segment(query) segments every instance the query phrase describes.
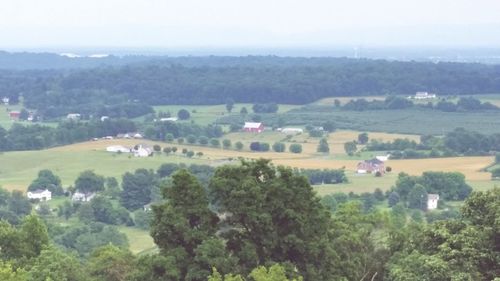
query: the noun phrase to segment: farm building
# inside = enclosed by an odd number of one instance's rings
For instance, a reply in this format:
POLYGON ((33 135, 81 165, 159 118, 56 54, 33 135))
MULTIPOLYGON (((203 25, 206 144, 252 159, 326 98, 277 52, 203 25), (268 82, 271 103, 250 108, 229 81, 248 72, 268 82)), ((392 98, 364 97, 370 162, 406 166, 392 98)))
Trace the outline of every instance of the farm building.
POLYGON ((374 157, 377 159, 383 162, 387 161, 390 157, 390 154, 386 154, 388 155, 381 155, 374 157))
POLYGON ((257 122, 245 122, 243 129, 243 131, 248 132, 260 133, 264 130, 264 126, 263 123, 257 122))
POLYGON ((87 193, 76 191, 72 196, 72 201, 88 202, 94 198, 96 194, 95 192, 87 192, 87 193))
POLYGON ((109 119, 109 116, 101 116, 100 121, 101 119, 101 123, 102 122, 109 119))
POLYGON ((420 100, 423 99, 434 99, 436 98, 436 94, 432 94, 427 92, 416 92, 415 97, 414 95, 414 99, 420 100))
POLYGON ((8 104, 9 106, 9 102, 11 100, 7 97, 3 97, 2 100, 3 104, 7 106, 8 104))
POLYGON ((9 113, 9 117, 12 119, 19 119, 20 115, 20 111, 10 111, 9 113))
POLYGON ((133 151, 135 157, 145 157, 152 156, 153 154, 153 149, 150 147, 146 145, 142 144, 138 144, 132 149, 132 153, 133 151))
POLYGON ((41 190, 29 191, 27 193, 27 197, 30 199, 37 199, 41 201, 48 201, 52 199, 51 196, 51 192, 47 189, 43 190, 39 189, 41 190))
POLYGON ((301 134, 303 133, 303 129, 299 128, 284 128, 280 131, 283 133, 288 135, 295 134, 301 134))
POLYGON ((380 172, 382 175, 385 171, 385 167, 384 162, 378 159, 374 158, 375 159, 368 160, 358 163, 357 168, 357 173, 361 174, 372 173, 380 172))
POLYGON ((166 118, 161 118, 160 121, 163 122, 174 122, 178 121, 178 118, 176 117, 170 117, 166 118))
POLYGON ((439 195, 437 194, 428 194, 427 205, 427 210, 433 210, 437 208, 439 199, 439 195))
POLYGON ((120 145, 116 145, 112 146, 108 146, 106 149, 107 152, 115 152, 126 153, 130 153, 131 151, 131 149, 120 145))
POLYGON ((79 120, 81 117, 82 116, 78 113, 71 113, 67 115, 67 119, 70 120, 79 120))

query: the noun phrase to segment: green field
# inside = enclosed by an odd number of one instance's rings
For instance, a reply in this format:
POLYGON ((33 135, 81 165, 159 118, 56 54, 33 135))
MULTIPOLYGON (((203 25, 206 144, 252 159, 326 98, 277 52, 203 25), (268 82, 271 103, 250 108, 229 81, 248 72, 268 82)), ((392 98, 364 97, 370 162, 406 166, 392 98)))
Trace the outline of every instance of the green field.
POLYGON ((289 124, 294 125, 301 125, 315 123, 320 123, 326 120, 331 120, 335 122, 339 128, 361 131, 367 131, 414 134, 429 134, 440 135, 459 127, 487 134, 500 133, 500 111, 480 112, 444 112, 433 110, 413 109, 401 110, 349 111, 329 109, 322 112, 316 107, 303 107, 305 108, 290 111, 280 116, 289 124))
POLYGON ((199 163, 204 161, 199 159, 192 159, 181 156, 171 156, 167 157, 163 155, 156 157, 138 158, 123 154, 120 155, 103 151, 65 151, 44 150, 40 151, 32 151, 10 152, 0 154, 0 186, 10 190, 11 189, 25 190, 31 181, 35 179, 39 170, 44 169, 50 169, 60 177, 64 186, 72 185, 79 174, 86 169, 90 169, 101 175, 108 177, 116 177, 119 181, 122 175, 128 171, 133 171, 140 168, 153 169, 157 169, 162 163, 199 163))
MULTIPOLYGON (((224 104, 222 105, 175 105, 155 106, 153 107, 156 113, 162 112, 166 113, 170 113, 173 117, 177 116, 177 112, 181 109, 185 109, 190 112, 191 118, 185 122, 193 121, 194 123, 202 125, 206 125, 216 123, 219 118, 226 117, 230 115, 235 115, 239 116, 240 109, 246 106, 248 113, 251 113, 253 104, 234 104, 234 108, 232 109, 232 113, 228 113, 224 104)), ((301 107, 297 105, 290 105, 280 104, 279 106, 278 113, 284 113, 292 109, 301 107)))

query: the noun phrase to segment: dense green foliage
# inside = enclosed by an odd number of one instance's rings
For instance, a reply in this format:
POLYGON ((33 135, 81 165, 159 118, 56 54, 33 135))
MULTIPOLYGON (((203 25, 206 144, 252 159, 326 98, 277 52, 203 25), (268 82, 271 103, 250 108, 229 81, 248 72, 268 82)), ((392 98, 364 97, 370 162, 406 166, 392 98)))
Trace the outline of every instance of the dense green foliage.
POLYGON ((115 136, 120 133, 133 132, 137 130, 136 125, 133 121, 124 119, 108 119, 103 121, 97 120, 86 122, 76 122, 70 121, 66 122, 62 122, 55 128, 38 124, 26 126, 16 123, 7 131, 0 126, 0 151, 25 150, 33 150, 85 141, 95 138, 101 138, 107 136, 115 136))
MULTIPOLYGON (((181 166, 164 165, 156 176, 152 171, 137 170, 132 176, 141 176, 146 171, 149 177, 171 176, 163 184, 163 200, 152 205, 153 211, 136 210, 134 216, 143 229, 149 227, 160 252, 147 255, 133 255, 127 249, 127 238, 114 227, 111 214, 120 207, 108 195, 96 197, 89 202, 63 204, 64 208, 73 208, 74 212, 92 214, 93 218, 85 223, 53 224, 49 214, 42 219, 24 212, 16 224, 0 221, 0 279, 12 281, 45 281, 50 280, 105 281, 210 280, 214 281, 357 280, 475 280, 492 280, 500 275, 500 250, 498 246, 499 226, 500 188, 464 195, 463 176, 455 173, 424 173, 420 178, 401 174, 394 190, 385 194, 379 188, 372 193, 354 194, 335 193, 321 198, 317 197, 306 177, 300 175, 301 171, 271 165, 266 159, 218 167, 206 187, 192 174, 181 166), (427 193, 438 193, 446 200, 468 197, 460 210, 435 210, 424 214, 419 210, 407 210, 400 201, 419 209, 418 201, 427 193), (376 206, 384 203, 387 198, 392 208, 388 211, 380 211, 376 206)), ((9 206, 14 195, 0 189, 0 207, 9 206)), ((201 165, 191 165, 188 169, 202 175, 209 170, 201 165)), ((112 180, 106 179, 106 189, 118 185, 112 180)))
MULTIPOLYGON (((9 71, 5 70, 0 72, 0 92, 7 93, 13 102, 17 101, 19 93, 23 93, 27 108, 36 109, 45 119, 75 112, 87 115, 121 117, 136 117, 152 111, 148 105, 171 104, 225 104, 229 99, 235 102, 304 104, 324 97, 339 96, 354 96, 387 94, 406 95, 424 89, 442 94, 462 94, 500 92, 500 85, 497 79, 500 71, 497 67, 479 64, 403 62, 374 60, 356 60, 341 58, 309 58, 247 57, 241 58, 202 57, 198 58, 169 58, 150 63, 138 64, 119 67, 105 67, 88 70, 58 71, 9 71)), ((475 101, 465 100, 459 104, 459 108, 474 109, 478 106, 475 101)), ((400 108, 406 104, 401 101, 390 101, 388 108, 400 108)))

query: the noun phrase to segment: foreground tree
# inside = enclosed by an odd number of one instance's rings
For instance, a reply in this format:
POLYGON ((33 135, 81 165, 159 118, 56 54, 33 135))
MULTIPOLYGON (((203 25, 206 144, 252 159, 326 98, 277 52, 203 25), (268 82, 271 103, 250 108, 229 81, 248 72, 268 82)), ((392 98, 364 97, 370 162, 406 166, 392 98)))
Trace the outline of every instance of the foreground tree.
POLYGON ((217 206, 220 213, 230 214, 223 222, 229 228, 221 234, 227 241, 228 251, 239 260, 239 265, 244 273, 248 273, 251 269, 269 262, 283 262, 292 264, 309 280, 331 280, 335 254, 328 240, 329 213, 320 203, 308 181, 305 177, 297 175, 290 169, 281 167, 276 168, 267 160, 260 160, 253 162, 242 162, 242 166, 225 166, 217 169, 209 185, 213 205, 217 206))
MULTIPOLYGON (((161 205, 153 206, 153 212, 154 216, 151 226, 151 234, 155 242, 158 246, 162 255, 175 257, 175 263, 181 277, 180 280, 184 280, 188 276, 192 276, 192 280, 199 280, 199 274, 193 271, 197 266, 195 259, 197 256, 197 248, 202 245, 204 241, 211 238, 215 235, 218 218, 208 207, 208 199, 203 188, 195 177, 185 170, 180 170, 172 176, 172 185, 168 186, 163 190, 163 195, 167 202, 161 205)), ((208 273, 211 267, 206 268, 208 273)), ((209 275, 205 274, 204 278, 209 275)))

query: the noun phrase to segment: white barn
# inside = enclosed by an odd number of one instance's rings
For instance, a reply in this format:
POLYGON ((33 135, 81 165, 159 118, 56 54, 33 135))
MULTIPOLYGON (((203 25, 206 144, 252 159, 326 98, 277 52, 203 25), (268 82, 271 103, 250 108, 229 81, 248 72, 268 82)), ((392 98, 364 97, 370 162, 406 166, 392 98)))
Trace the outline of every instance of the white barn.
POLYGON ((301 128, 284 128, 280 131, 283 133, 288 135, 293 134, 301 134, 303 133, 303 129, 301 128))
POLYGON ((37 199, 41 201, 48 201, 52 199, 51 196, 51 192, 47 189, 43 190, 28 191, 26 196, 30 199, 37 199))
POLYGON ((108 146, 106 149, 107 152, 112 152, 119 153, 117 152, 124 153, 130 153, 131 151, 131 149, 120 145, 116 145, 112 146, 108 146))
POLYGON ((135 157, 145 157, 152 156, 154 151, 153 150, 152 148, 146 145, 141 144, 137 144, 132 151, 133 152, 135 157))

